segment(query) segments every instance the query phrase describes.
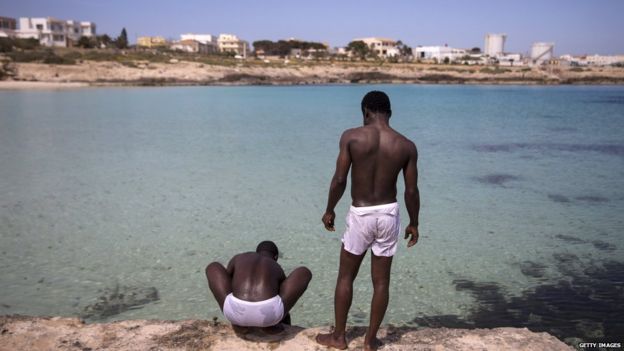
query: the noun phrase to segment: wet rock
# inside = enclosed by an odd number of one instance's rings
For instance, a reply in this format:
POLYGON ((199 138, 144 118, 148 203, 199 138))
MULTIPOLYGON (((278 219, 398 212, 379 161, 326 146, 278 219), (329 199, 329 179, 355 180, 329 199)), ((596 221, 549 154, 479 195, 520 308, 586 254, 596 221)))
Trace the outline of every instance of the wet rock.
POLYGON ((608 199, 604 197, 592 195, 587 195, 589 196, 583 196, 575 197, 576 200, 592 203, 598 203, 609 202, 609 199, 608 199))
POLYGON ((555 236, 558 239, 571 243, 576 244, 580 244, 585 243, 585 241, 576 237, 567 235, 560 234, 555 236))
POLYGON ((532 277, 539 278, 544 276, 544 271, 546 267, 545 265, 531 261, 525 261, 520 264, 521 271, 524 275, 532 277))
POLYGON ((613 244, 598 240, 594 241, 591 243, 598 249, 604 251, 614 251, 616 248, 617 247, 613 244))
POLYGON ((95 303, 86 306, 81 313, 81 317, 96 320, 100 320, 110 316, 116 315, 132 309, 142 308, 145 304, 157 301, 159 300, 158 290, 154 287, 148 287, 142 288, 136 287, 120 286, 118 283, 113 289, 106 288, 95 303))
POLYGON ((516 176, 507 174, 491 174, 480 177, 477 177, 476 180, 482 183, 491 185, 504 186, 506 182, 512 181, 519 180, 520 178, 516 176))
POLYGON ((568 197, 558 194, 550 194, 549 193, 548 198, 555 202, 560 203, 566 203, 570 202, 570 199, 568 197))

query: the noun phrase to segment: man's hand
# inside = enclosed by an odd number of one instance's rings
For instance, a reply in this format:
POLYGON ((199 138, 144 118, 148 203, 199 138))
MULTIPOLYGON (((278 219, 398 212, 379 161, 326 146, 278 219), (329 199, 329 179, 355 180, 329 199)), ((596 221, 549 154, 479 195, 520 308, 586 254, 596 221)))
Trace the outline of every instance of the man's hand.
POLYGON ((408 241, 407 246, 408 248, 413 246, 417 243, 419 236, 418 228, 414 226, 410 225, 406 227, 405 234, 405 238, 406 240, 411 236, 410 240, 408 241))
POLYGON ((334 225, 335 215, 334 211, 328 211, 323 215, 322 220, 323 223, 327 231, 335 231, 334 225))

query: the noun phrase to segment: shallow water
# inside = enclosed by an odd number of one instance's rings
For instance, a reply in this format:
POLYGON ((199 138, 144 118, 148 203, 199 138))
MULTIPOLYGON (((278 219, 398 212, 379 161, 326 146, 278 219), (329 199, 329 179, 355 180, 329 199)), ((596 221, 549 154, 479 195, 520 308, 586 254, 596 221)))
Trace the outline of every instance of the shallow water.
MULTIPOLYGON (((347 190, 337 209, 337 233, 325 232, 320 222, 342 130, 361 124, 359 101, 368 90, 381 89, 389 93, 393 106, 392 126, 418 144, 421 198, 421 242, 409 251, 403 241, 394 261, 390 303, 385 323, 460 326, 519 326, 587 339, 620 335, 624 325, 611 315, 623 312, 624 157, 624 87, 566 87, 360 85, 354 86, 256 87, 105 88, 64 91, 2 91, 0 99, 0 314, 80 315, 113 292, 129 295, 156 288, 159 299, 149 299, 89 320, 210 318, 221 315, 209 293, 202 269, 213 259, 225 263, 235 253, 252 250, 260 240, 273 239, 283 252, 280 262, 287 271, 304 264, 315 273, 309 289, 293 312, 293 323, 303 326, 333 322, 333 296, 341 234, 350 197, 347 190)), ((371 293, 369 263, 366 259, 356 283, 349 323, 366 324, 371 293)), ((402 208, 404 226, 408 217, 402 208)))

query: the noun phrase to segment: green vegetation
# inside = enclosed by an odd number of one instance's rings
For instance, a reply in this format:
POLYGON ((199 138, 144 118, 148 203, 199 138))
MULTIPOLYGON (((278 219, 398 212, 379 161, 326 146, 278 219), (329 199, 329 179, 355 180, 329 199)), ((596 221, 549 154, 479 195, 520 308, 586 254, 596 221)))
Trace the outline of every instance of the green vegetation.
POLYGON ((574 72, 584 72, 585 70, 583 68, 579 67, 573 67, 569 69, 569 71, 574 72))
POLYGON ((373 53, 368 46, 367 44, 362 41, 353 41, 348 44, 346 50, 350 52, 356 57, 360 59, 364 59, 369 56, 373 53))
POLYGON ((76 55, 59 55, 51 49, 47 49, 43 50, 17 51, 13 51, 5 54, 7 57, 11 58, 12 61, 17 62, 38 62, 48 64, 60 64, 67 65, 76 63, 76 55))
POLYGON ((311 50, 317 51, 326 51, 326 47, 323 43, 292 40, 287 40, 289 41, 281 40, 275 42, 268 40, 253 41, 253 47, 256 52, 261 51, 266 55, 285 57, 291 54, 291 50, 298 49, 303 52, 311 50))
POLYGON ((0 37, 0 52, 6 53, 11 52, 17 50, 31 50, 35 49, 39 47, 39 41, 35 39, 25 39, 6 37, 0 37))
POLYGON ((497 66, 495 67, 486 67, 482 68, 479 72, 481 73, 492 74, 498 74, 510 72, 512 71, 509 69, 504 69, 497 66))
POLYGON ((127 33, 125 27, 124 27, 121 32, 118 38, 116 39, 115 43, 118 49, 124 49, 128 48, 128 42, 127 33))

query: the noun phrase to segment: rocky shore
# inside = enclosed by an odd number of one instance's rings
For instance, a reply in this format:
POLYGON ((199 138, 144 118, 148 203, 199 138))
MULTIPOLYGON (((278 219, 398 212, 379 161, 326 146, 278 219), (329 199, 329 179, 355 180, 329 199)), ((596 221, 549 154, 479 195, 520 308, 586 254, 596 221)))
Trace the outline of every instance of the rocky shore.
POLYGON ((269 64, 250 64, 214 65, 195 62, 174 60, 170 63, 135 62, 131 64, 112 61, 90 61, 86 60, 72 65, 60 65, 36 63, 8 63, 3 65, 0 84, 0 88, 29 88, 23 82, 43 82, 61 87, 68 83, 92 86, 122 85, 138 86, 185 85, 292 85, 325 84, 381 83, 446 84, 541 84, 545 85, 568 84, 624 84, 624 68, 616 67, 595 67, 591 68, 567 67, 497 67, 450 65, 370 63, 346 63, 342 62, 287 65, 275 63, 269 64))
MULTIPOLYGON (((0 316, 0 351, 19 350, 80 350, 84 351, 99 350, 306 350, 324 350, 313 339, 318 332, 326 332, 328 328, 314 328, 288 327, 279 334, 271 335, 258 331, 236 335, 230 326, 217 321, 195 320, 170 321, 152 320, 132 320, 99 324, 86 324, 77 318, 45 317, 0 316)), ((465 329, 453 329, 441 328, 421 329, 388 326, 381 329, 379 336, 384 343, 383 350, 548 350, 574 350, 548 333, 534 333, 525 328, 465 329)), ((365 327, 355 327, 348 330, 349 350, 361 349, 365 327)))

